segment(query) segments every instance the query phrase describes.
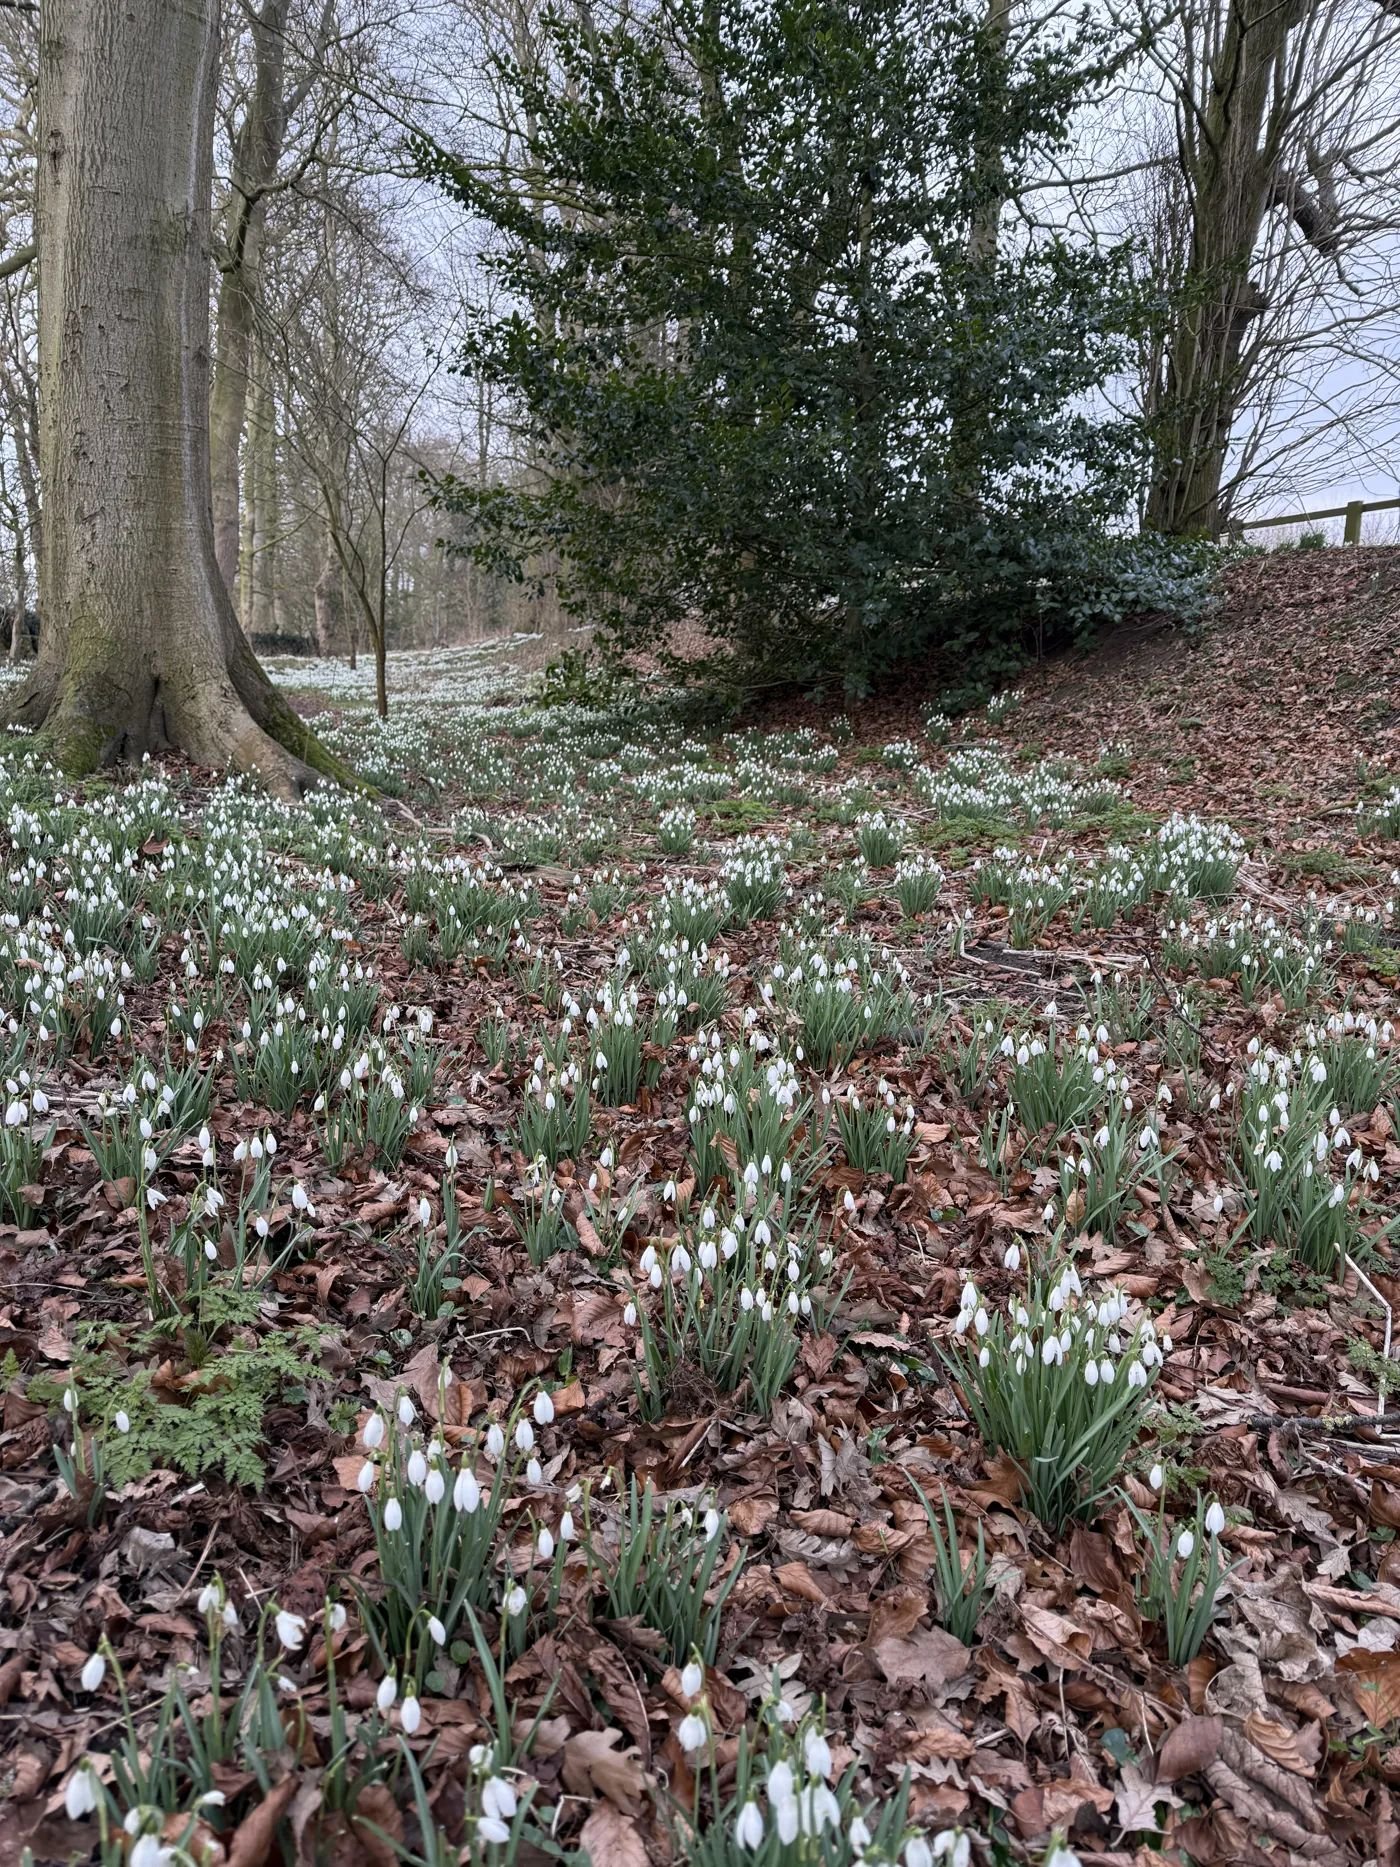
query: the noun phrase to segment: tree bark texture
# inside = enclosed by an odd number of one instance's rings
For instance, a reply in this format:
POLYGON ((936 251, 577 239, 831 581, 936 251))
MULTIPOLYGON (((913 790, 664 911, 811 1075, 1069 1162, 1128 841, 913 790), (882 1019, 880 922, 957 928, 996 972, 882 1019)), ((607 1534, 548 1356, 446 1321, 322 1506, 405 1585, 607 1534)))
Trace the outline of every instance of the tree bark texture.
POLYGON ((1166 346, 1165 370, 1149 413, 1153 424, 1155 463, 1144 520, 1149 528, 1171 535, 1218 535, 1222 520, 1221 495, 1231 430, 1248 391, 1240 357, 1251 321, 1267 308, 1267 300, 1249 273, 1279 171, 1279 95, 1287 86, 1286 58, 1290 34, 1306 13, 1308 0, 1229 0, 1218 44, 1203 52, 1199 74, 1188 78, 1179 110, 1180 149, 1191 218, 1189 260, 1166 346))
POLYGON ((209 214, 213 114, 218 56, 218 0, 45 0, 41 18, 40 171, 38 184, 40 456, 45 505, 40 564, 42 639, 36 671, 14 705, 18 721, 41 729, 52 753, 73 774, 176 747, 207 766, 256 773, 280 795, 300 793, 316 768, 342 775, 271 684, 244 640, 214 557, 209 468, 209 214))

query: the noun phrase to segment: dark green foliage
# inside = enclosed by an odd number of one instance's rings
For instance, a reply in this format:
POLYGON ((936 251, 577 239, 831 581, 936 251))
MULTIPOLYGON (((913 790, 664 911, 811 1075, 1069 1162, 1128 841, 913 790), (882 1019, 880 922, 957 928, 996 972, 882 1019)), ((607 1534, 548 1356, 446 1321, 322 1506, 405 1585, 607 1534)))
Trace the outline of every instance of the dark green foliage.
POLYGON ((841 680, 853 690, 908 656, 940 652, 999 677, 1014 670, 1030 638, 1086 622, 1086 563, 1095 560, 1088 610, 1115 608, 1099 538, 1128 503, 1137 462, 1130 431, 1091 411, 1092 391, 1119 362, 1135 313, 1119 256, 1021 225, 988 237, 1031 163, 1063 140, 1089 71, 1111 71, 1114 47, 1087 28, 1041 35, 1008 59, 989 38, 972 0, 663 0, 606 31, 555 15, 541 65, 500 74, 533 125, 528 187, 426 146, 422 166, 500 234, 493 261, 513 311, 475 326, 464 361, 504 391, 531 446, 532 472, 494 487, 452 483, 442 493, 472 554, 494 572, 517 576, 557 552, 564 603, 617 650, 666 649, 673 626, 701 623, 713 650, 707 667, 739 686, 774 679, 841 680))
POLYGON ((314 1328, 280 1330, 257 1339, 246 1333, 219 1346, 206 1363, 158 1386, 156 1368, 171 1346, 154 1329, 131 1344, 132 1358, 149 1353, 149 1365, 125 1366, 111 1351, 81 1357, 74 1373, 85 1409, 108 1424, 102 1435, 107 1481, 117 1488, 153 1469, 172 1469, 195 1479, 219 1472, 229 1483, 261 1490, 265 1476, 263 1448, 265 1410, 320 1376, 315 1363, 321 1337, 314 1328), (130 1428, 123 1434, 110 1425, 119 1411, 127 1416, 130 1428))

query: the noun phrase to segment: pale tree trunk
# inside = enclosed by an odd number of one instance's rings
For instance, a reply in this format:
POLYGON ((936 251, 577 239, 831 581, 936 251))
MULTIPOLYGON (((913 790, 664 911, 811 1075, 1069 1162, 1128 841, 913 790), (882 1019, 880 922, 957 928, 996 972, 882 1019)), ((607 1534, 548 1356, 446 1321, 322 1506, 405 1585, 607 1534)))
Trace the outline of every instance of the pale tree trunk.
POLYGON ((249 575, 250 601, 242 619, 250 636, 271 634, 275 629, 276 540, 279 520, 276 454, 275 410, 265 373, 260 371, 253 383, 249 409, 247 467, 250 484, 252 520, 249 575))
POLYGON ((323 538, 322 554, 314 591, 315 630, 318 653, 327 660, 332 656, 341 633, 343 596, 343 575, 328 528, 323 538))
POLYGON ((267 679, 243 637, 215 562, 210 503, 208 406, 210 173, 218 42, 218 0, 45 0, 41 21, 37 243, 42 254, 39 309, 40 459, 45 501, 40 578, 43 625, 39 663, 14 708, 70 773, 175 747, 208 766, 256 773, 279 794, 296 795, 329 760, 267 679))
POLYGON ((275 182, 285 143, 289 101, 285 95, 286 43, 291 0, 268 0, 250 16, 254 70, 248 105, 234 138, 230 175, 230 197, 222 224, 216 332, 217 348, 210 398, 211 470, 215 552, 222 577, 231 595, 238 587, 240 544, 240 449, 248 397, 261 258, 265 232, 268 191, 275 182))

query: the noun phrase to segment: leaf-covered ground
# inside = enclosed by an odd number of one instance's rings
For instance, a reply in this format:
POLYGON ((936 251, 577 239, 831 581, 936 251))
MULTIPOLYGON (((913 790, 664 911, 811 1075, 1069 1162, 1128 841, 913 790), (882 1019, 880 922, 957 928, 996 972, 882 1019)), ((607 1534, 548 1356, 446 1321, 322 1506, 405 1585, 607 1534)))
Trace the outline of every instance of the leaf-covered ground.
POLYGON ((655 700, 592 714, 522 701, 521 644, 398 659, 390 724, 372 720, 363 670, 282 668, 299 704, 393 801, 318 796, 302 814, 168 767, 74 794, 14 742, 3 754, 5 1121, 0 1148, 1 1859, 270 1861, 797 1860, 1133 1859, 1146 1850, 1202 1862, 1395 1859, 1400 1685, 1400 1462, 1387 1395, 1399 1160, 1400 552, 1355 549, 1246 562, 1198 644, 1148 626, 1040 671, 984 712, 947 723, 930 703, 811 709, 715 737, 655 700), (1090 1436, 999 1446, 977 1399, 1082 1367, 1087 1329, 1100 1360, 1060 1405, 1090 1436), (1108 1471, 1086 1472, 1108 1394, 1126 1428, 1108 1471))

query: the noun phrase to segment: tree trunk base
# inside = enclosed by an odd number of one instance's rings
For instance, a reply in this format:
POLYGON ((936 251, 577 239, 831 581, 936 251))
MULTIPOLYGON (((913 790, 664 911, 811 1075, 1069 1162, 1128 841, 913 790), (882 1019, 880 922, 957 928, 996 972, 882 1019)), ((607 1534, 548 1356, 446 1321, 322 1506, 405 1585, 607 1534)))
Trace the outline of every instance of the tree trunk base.
POLYGON ((42 658, 10 707, 10 722, 35 732, 37 744, 67 776, 74 778, 149 756, 176 751, 217 772, 234 772, 255 777, 272 795, 295 802, 323 777, 351 788, 362 788, 348 766, 327 751, 273 686, 245 644, 241 654, 236 645, 227 668, 192 665, 164 670, 101 665, 60 668, 42 658))

